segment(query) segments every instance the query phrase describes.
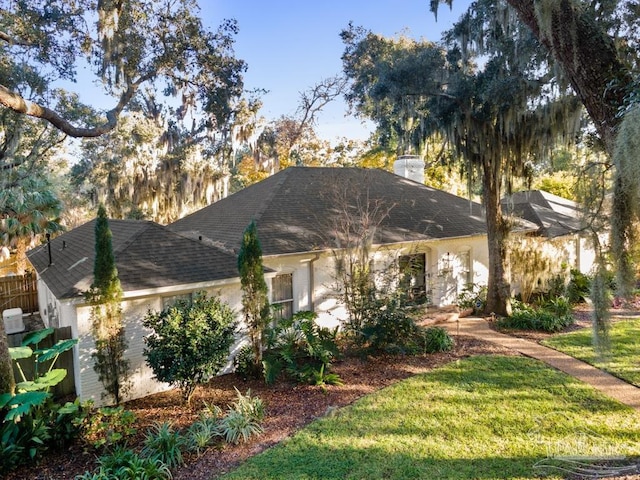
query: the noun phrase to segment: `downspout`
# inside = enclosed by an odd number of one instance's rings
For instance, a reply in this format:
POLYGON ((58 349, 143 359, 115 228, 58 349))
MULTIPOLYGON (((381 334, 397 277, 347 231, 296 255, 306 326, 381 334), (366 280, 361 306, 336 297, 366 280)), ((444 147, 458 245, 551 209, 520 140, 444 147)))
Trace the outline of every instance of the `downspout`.
POLYGON ((315 258, 310 259, 309 262, 309 308, 311 312, 315 312, 315 299, 314 295, 315 287, 314 268, 314 264, 320 257, 320 253, 315 253, 315 258))

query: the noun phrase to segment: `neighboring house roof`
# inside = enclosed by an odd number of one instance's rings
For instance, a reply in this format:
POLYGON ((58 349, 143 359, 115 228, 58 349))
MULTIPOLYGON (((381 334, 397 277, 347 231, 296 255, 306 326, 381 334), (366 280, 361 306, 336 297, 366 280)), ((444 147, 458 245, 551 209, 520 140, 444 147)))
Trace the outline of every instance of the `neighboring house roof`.
POLYGON ((541 190, 530 191, 518 192, 501 200, 502 206, 504 212, 520 217, 537 225, 539 234, 551 238, 575 233, 581 230, 581 207, 575 202, 541 190))
MULTIPOLYGON (((109 220, 109 226, 112 232, 112 242, 119 278, 124 292, 215 281, 239 277, 236 257, 218 248, 187 238, 153 222, 130 220, 109 220)), ((92 283, 95 253, 95 219, 51 240, 52 265, 50 265, 47 244, 28 251, 28 258, 42 279, 58 299, 80 298, 92 283)))
POLYGON ((235 251, 239 249, 243 232, 252 220, 256 221, 263 254, 267 256, 323 250, 344 245, 345 222, 351 222, 352 229, 358 228, 356 219, 367 217, 376 227, 372 243, 381 244, 471 236, 486 233, 485 219, 479 204, 378 169, 291 167, 169 225, 169 229, 196 238, 200 236, 221 243, 228 249, 235 251))

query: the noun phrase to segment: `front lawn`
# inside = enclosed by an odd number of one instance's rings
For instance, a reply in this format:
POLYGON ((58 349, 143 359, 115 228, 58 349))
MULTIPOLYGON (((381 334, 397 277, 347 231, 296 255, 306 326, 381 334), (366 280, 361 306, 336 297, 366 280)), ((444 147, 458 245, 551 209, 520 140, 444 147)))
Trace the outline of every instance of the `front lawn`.
POLYGON ((630 383, 640 387, 640 328, 640 318, 612 323, 610 333, 611 350, 607 356, 602 358, 598 355, 593 346, 593 331, 588 328, 561 335, 545 340, 543 344, 584 361, 623 379, 630 383))
POLYGON ((479 356, 453 362, 434 371, 416 376, 361 399, 350 407, 335 412, 313 423, 282 444, 252 458, 223 479, 393 479, 503 479, 532 478, 544 473, 535 468, 536 463, 554 455, 586 455, 591 456, 640 455, 640 418, 635 411, 603 396, 588 386, 537 361, 520 357, 479 356))

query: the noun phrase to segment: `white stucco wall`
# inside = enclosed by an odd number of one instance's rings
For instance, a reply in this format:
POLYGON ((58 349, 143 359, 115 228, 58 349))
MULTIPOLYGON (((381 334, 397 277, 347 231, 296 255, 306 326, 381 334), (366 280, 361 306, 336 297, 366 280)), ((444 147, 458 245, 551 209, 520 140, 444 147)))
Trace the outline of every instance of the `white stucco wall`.
MULTIPOLYGON (((488 249, 485 235, 462 238, 387 246, 376 249, 373 256, 375 270, 379 272, 388 270, 389 265, 397 261, 400 256, 418 253, 425 253, 428 288, 432 291, 431 302, 438 307, 454 304, 458 295, 467 283, 460 260, 462 252, 468 252, 470 258, 471 268, 470 278, 473 283, 486 285, 488 277, 488 249), (449 268, 444 267, 447 259, 449 268)), ((294 311, 313 310, 318 314, 318 324, 332 328, 337 326, 347 318, 347 311, 340 301, 336 286, 335 255, 329 251, 316 254, 296 255, 265 258, 264 265, 279 273, 293 273, 294 311)))

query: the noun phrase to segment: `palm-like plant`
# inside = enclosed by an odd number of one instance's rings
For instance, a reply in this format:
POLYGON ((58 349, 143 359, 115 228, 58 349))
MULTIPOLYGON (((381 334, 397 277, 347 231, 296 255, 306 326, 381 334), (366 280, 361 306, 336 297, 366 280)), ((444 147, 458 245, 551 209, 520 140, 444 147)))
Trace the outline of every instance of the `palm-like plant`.
POLYGON ((48 182, 38 178, 34 178, 23 181, 20 185, 0 190, 0 245, 16 248, 16 255, 17 273, 23 274, 26 266, 26 250, 42 235, 48 233, 54 233, 62 229, 59 218, 62 208, 61 202, 56 196, 48 182))

